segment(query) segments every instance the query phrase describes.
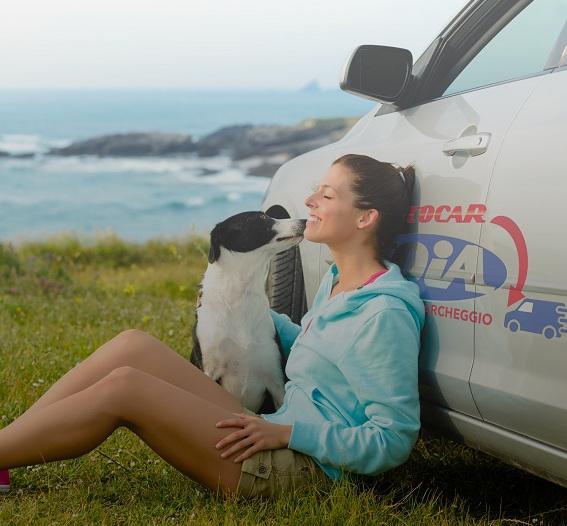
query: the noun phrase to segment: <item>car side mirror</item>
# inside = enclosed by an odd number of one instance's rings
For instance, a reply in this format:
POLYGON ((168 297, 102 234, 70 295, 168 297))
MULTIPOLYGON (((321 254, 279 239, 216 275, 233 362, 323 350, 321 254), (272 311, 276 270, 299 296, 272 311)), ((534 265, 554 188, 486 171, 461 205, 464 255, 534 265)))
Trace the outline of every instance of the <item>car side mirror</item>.
POLYGON ((371 99, 386 102, 395 102, 401 98, 411 76, 413 57, 408 49, 377 45, 361 45, 354 50, 344 67, 340 84, 342 90, 371 99))

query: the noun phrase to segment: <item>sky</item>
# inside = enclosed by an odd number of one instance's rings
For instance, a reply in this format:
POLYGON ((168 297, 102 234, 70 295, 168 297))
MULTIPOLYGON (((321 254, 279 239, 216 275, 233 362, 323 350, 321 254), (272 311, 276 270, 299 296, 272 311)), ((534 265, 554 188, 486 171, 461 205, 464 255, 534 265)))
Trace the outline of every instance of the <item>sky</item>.
POLYGON ((414 61, 468 0, 279 0, 76 0, 2 0, 2 16, 0 20, 0 88, 90 88, 298 89, 315 79, 322 88, 337 88, 343 66, 353 50, 360 44, 379 44, 404 47, 413 52, 414 61))

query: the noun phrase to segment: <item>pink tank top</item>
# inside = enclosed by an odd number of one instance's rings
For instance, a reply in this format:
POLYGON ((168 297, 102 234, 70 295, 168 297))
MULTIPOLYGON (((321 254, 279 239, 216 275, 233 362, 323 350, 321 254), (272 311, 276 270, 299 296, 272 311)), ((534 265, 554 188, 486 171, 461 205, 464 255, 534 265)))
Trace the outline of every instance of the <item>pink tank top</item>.
POLYGON ((372 282, 376 279, 383 274, 387 272, 387 269, 383 269, 385 270, 381 270, 371 275, 368 280, 358 287, 356 288, 359 289, 368 284, 372 282))

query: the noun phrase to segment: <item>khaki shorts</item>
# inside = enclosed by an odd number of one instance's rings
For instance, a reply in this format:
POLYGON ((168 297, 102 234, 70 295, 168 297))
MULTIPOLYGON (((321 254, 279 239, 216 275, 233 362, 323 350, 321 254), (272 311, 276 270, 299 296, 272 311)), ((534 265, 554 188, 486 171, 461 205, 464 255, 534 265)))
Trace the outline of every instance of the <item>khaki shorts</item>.
MULTIPOLYGON (((276 497, 282 494, 286 494, 302 487, 321 483, 329 478, 326 475, 310 456, 304 454, 288 448, 264 450, 258 452, 242 462, 241 474, 237 490, 238 495, 249 497, 261 496, 266 497, 276 497)), ((257 414, 244 408, 244 413, 254 416, 258 416, 257 414)))

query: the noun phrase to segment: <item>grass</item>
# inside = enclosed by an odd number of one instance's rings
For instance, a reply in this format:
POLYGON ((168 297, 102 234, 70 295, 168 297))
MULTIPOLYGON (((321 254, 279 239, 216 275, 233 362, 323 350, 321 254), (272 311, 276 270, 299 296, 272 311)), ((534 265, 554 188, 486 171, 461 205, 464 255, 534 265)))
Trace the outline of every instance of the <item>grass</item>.
MULTIPOLYGON (((13 525, 74 524, 325 524, 450 525, 567 524, 567 490, 463 446, 423 432, 407 463, 374 479, 356 478, 272 501, 225 499, 198 486, 162 460, 133 433, 120 427, 104 444, 81 458, 12 470, 12 493, 0 496, 0 523, 13 525)), ((190 355, 194 307, 198 285, 207 262, 208 240, 192 236, 172 241, 153 240, 143 244, 126 243, 111 234, 94 240, 80 240, 68 234, 33 243, 0 245, 0 428, 18 416, 64 373, 121 330, 137 327, 154 335, 186 358, 190 355)))

